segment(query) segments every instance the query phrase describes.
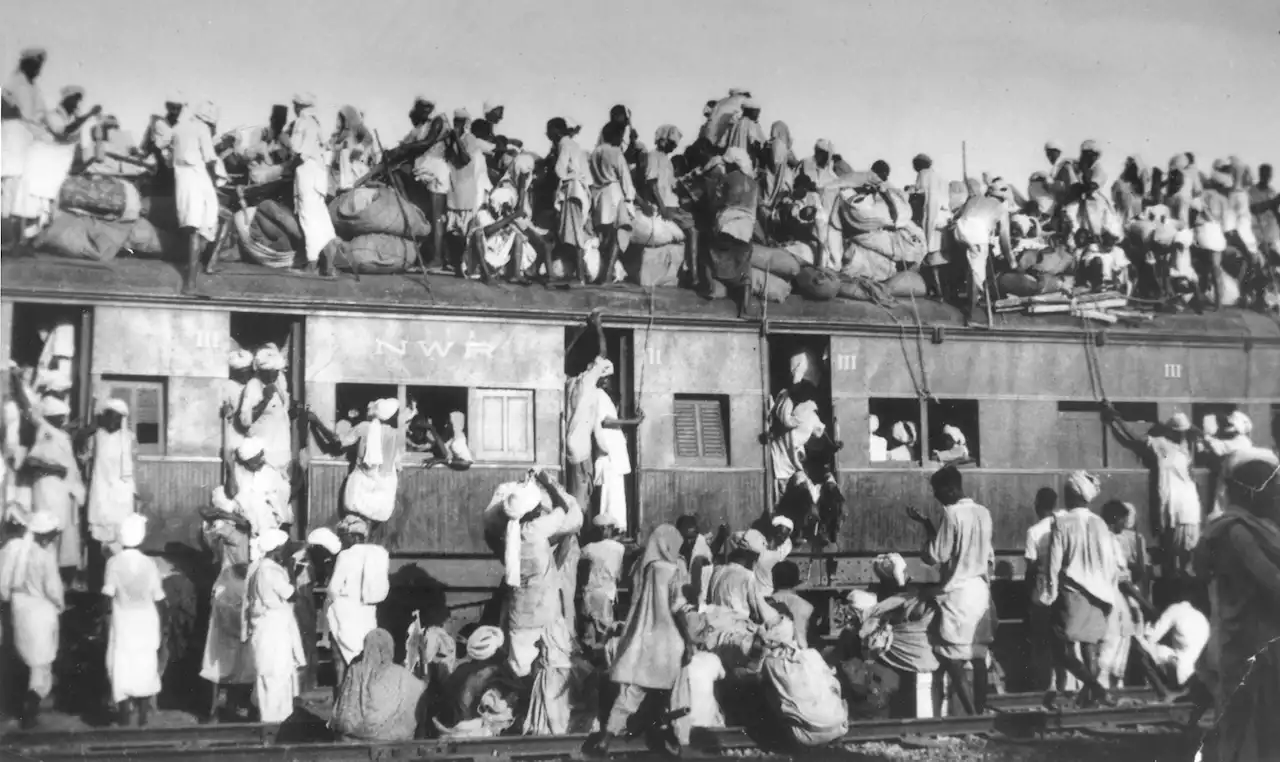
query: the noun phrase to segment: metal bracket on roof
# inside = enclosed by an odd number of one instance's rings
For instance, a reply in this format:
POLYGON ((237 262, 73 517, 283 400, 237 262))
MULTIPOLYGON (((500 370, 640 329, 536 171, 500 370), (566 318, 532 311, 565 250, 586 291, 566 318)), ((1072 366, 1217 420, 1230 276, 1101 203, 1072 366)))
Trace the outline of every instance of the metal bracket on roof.
POLYGON ((932 333, 931 342, 935 345, 940 345, 944 343, 946 333, 945 326, 937 325, 932 326, 932 333))

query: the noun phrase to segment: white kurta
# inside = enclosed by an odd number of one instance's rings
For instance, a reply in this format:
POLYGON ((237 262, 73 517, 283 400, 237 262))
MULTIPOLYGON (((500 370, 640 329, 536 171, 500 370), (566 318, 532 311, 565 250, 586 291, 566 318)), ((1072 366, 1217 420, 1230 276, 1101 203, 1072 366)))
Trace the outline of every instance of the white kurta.
POLYGON ((189 118, 181 122, 174 128, 172 142, 175 188, 175 201, 179 227, 193 229, 208 241, 216 239, 218 223, 218 202, 215 188, 206 165, 217 161, 210 130, 204 122, 189 118))
POLYGON ((243 564, 238 572, 232 567, 246 563, 248 556, 246 545, 248 538, 228 522, 219 521, 205 529, 208 544, 219 558, 221 571, 212 589, 210 618, 200 676, 204 679, 217 684, 248 684, 254 682, 254 672, 251 647, 242 642, 246 581, 243 564))
POLYGON ((290 598, 295 591, 284 568, 272 560, 266 559, 255 565, 249 576, 246 597, 246 626, 256 668, 255 695, 262 723, 281 723, 292 714, 298 690, 298 669, 306 666, 305 652, 290 598))
POLYGON ((328 599, 326 607, 326 616, 331 638, 336 647, 336 652, 347 665, 363 651, 365 636, 377 627, 377 604, 384 601, 389 590, 389 555, 385 548, 370 544, 360 544, 344 550, 338 554, 328 586, 328 599))
POLYGON ((292 425, 289 417, 290 397, 284 378, 280 375, 275 382, 276 392, 261 414, 255 418, 256 409, 265 397, 265 386, 261 378, 252 378, 246 383, 241 399, 238 413, 241 425, 248 435, 262 442, 266 464, 277 470, 288 482, 293 455, 292 446, 292 425))
POLYGON ((313 109, 305 109, 297 117, 290 129, 290 145, 301 161, 295 172, 294 187, 295 212, 304 238, 306 257, 309 263, 318 261, 321 252, 336 236, 331 217, 325 201, 329 188, 329 176, 320 125, 313 109))
POLYGON ((54 549, 37 546, 31 535, 8 541, 0 550, 0 600, 10 603, 15 649, 29 669, 28 688, 42 698, 49 695, 53 686, 52 666, 57 654, 59 642, 59 616, 64 607, 63 588, 54 549))
POLYGON ((118 529, 121 521, 135 512, 135 499, 136 489, 133 470, 134 441, 132 432, 125 425, 117 431, 111 433, 102 428, 94 432, 92 443, 92 463, 88 495, 88 519, 91 535, 100 542, 107 544, 116 542, 118 529))
POLYGON ((160 573, 153 560, 133 547, 111 556, 106 563, 102 593, 112 599, 112 605, 106 667, 112 686, 113 701, 118 703, 128 699, 152 697, 160 692, 161 684, 158 656, 161 645, 161 620, 155 603, 165 600, 160 573))
POLYGON ((591 392, 597 396, 596 408, 597 414, 594 436, 598 455, 595 461, 595 480, 599 496, 599 514, 611 516, 619 531, 626 532, 628 519, 625 477, 631 473, 631 467, 626 437, 622 430, 604 426, 605 421, 618 418, 618 411, 611 398, 604 391, 597 389, 591 392))

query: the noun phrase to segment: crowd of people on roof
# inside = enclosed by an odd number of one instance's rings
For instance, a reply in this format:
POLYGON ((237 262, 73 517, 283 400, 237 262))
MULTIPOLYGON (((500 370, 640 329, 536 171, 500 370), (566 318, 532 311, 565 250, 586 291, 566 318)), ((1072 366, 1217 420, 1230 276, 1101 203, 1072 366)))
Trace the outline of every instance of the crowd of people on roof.
POLYGON ((1032 174, 1025 191, 1003 177, 946 182, 925 153, 913 159, 914 182, 897 185, 883 159, 861 172, 849 166, 829 139, 817 140, 810 156, 798 155, 785 121, 764 128, 762 103, 741 88, 705 103, 703 125, 690 141, 670 123, 656 128, 652 145, 644 144, 628 107, 615 105, 593 144, 581 143, 581 125, 565 115, 547 120, 545 156, 521 139, 503 134, 504 105, 486 101, 476 118, 464 107, 449 113, 425 96, 415 99, 409 111, 410 131, 398 145, 384 149, 356 106, 342 106, 331 134, 320 124, 310 92, 272 109, 267 125, 218 133, 218 108, 174 94, 148 126, 142 144, 113 150, 119 123, 96 106, 83 111, 84 90, 66 86, 57 108, 46 109, 37 83, 46 52, 28 48, 4 89, 4 212, 6 241, 33 235, 63 207, 84 213, 61 187, 72 170, 92 174, 147 173, 149 194, 173 197, 170 225, 182 232, 190 290, 202 269, 228 259, 320 271, 395 272, 444 270, 467 278, 546 279, 605 284, 627 279, 645 286, 684 285, 710 297, 728 294, 745 314, 752 294, 777 301, 793 291, 812 299, 851 298, 885 302, 895 296, 930 296, 970 307, 1010 296, 1108 291, 1160 302, 1271 307, 1276 301, 1275 268, 1280 257, 1280 206, 1269 165, 1261 165, 1255 183, 1251 169, 1232 156, 1202 171, 1192 154, 1178 154, 1161 170, 1132 155, 1114 180, 1102 170, 1100 143, 1086 140, 1074 159, 1054 140, 1044 146, 1048 169, 1032 174))

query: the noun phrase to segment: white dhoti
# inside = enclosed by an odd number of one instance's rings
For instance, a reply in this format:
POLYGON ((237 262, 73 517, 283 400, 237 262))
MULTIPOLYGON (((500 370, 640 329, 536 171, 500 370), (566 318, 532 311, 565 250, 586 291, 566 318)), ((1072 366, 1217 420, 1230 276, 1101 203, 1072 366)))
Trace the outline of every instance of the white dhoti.
POLYGON ((215 684, 251 684, 254 680, 254 669, 252 649, 246 644, 241 642, 243 601, 245 593, 246 580, 228 569, 224 569, 215 583, 213 588, 209 623, 200 677, 215 684))
POLYGON ((56 204, 62 184, 68 176, 76 155, 77 145, 37 141, 33 141, 27 150, 21 180, 18 184, 13 201, 13 215, 28 219, 38 219, 42 224, 46 222, 56 204))
POLYGON ((214 241, 217 235, 218 219, 218 202, 215 187, 206 167, 178 165, 174 167, 175 197, 176 210, 179 227, 193 229, 208 241, 214 241))
POLYGON ((389 519, 395 508, 398 485, 398 475, 394 470, 385 472, 378 468, 368 469, 358 466, 350 472, 344 488, 344 505, 347 511, 376 522, 384 522, 389 519))
POLYGON ((627 528, 627 512, 625 475, 613 466, 609 456, 602 456, 594 462, 596 492, 599 497, 599 514, 610 516, 619 532, 625 532, 627 528))
POLYGON ((331 601, 326 611, 326 618, 331 640, 336 647, 336 654, 348 665, 363 652, 365 636, 377 627, 376 606, 363 604, 358 601, 347 598, 338 598, 331 601))
POLYGON ((14 214, 14 206, 26 163, 26 154, 34 140, 34 136, 26 123, 20 120, 8 119, 0 121, 0 180, 3 186, 3 200, 2 217, 8 217, 14 214))
POLYGON ((321 163, 314 161, 305 161, 297 168, 294 180, 294 191, 295 211, 304 239, 307 262, 317 262, 321 252, 336 236, 329 210, 325 202, 329 181, 328 172, 321 163))
POLYGON ((955 222, 954 231, 955 240, 966 248, 966 255, 971 269, 973 286, 976 290, 985 287, 990 251, 991 239, 993 232, 988 221, 984 218, 962 217, 955 222))
POLYGON ((109 634, 106 665, 112 688, 112 700, 116 703, 135 698, 146 698, 157 695, 161 688, 158 658, 161 642, 160 617, 155 605, 124 606, 113 606, 109 634))
POLYGON ((255 682, 255 697, 262 723, 279 723, 289 718, 294 709, 294 700, 298 693, 298 670, 307 664, 300 632, 291 607, 271 610, 253 620, 250 642, 258 672, 255 682))
POLYGON ((987 582, 980 578, 971 578, 935 595, 935 599, 938 609, 938 634, 941 642, 934 647, 939 656, 951 659, 973 659, 973 646, 978 626, 983 621, 990 603, 990 592, 987 582))
POLYGON ((28 689, 43 699, 51 693, 53 685, 52 666, 57 655, 59 640, 59 611, 53 603, 44 598, 15 592, 12 597, 10 609, 13 627, 15 650, 29 670, 28 689))

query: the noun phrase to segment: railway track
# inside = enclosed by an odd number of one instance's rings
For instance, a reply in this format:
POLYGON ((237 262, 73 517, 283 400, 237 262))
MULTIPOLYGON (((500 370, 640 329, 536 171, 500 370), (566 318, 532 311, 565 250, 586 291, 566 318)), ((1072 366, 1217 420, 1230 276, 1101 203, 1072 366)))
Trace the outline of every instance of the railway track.
MULTIPOLYGON (((186 762, 292 762, 427 760, 442 761, 578 759, 587 736, 521 737, 381 743, 334 740, 318 721, 285 725, 229 724, 139 729, 103 728, 61 733, 35 731, 13 732, 0 739, 0 748, 12 758, 46 762, 101 760, 180 760, 186 762)), ((1186 723, 1191 711, 1189 706, 1141 703, 1111 708, 1050 713, 1039 707, 1041 693, 997 696, 988 702, 991 713, 979 716, 853 722, 843 742, 896 741, 945 736, 1001 736, 1025 738, 1063 731, 1186 723)), ((759 748, 760 743, 740 727, 695 732, 689 756, 759 748)), ((642 738, 618 739, 611 751, 615 757, 649 752, 642 738)), ((1150 697, 1146 691, 1133 691, 1120 694, 1126 701, 1142 701, 1150 697)))

